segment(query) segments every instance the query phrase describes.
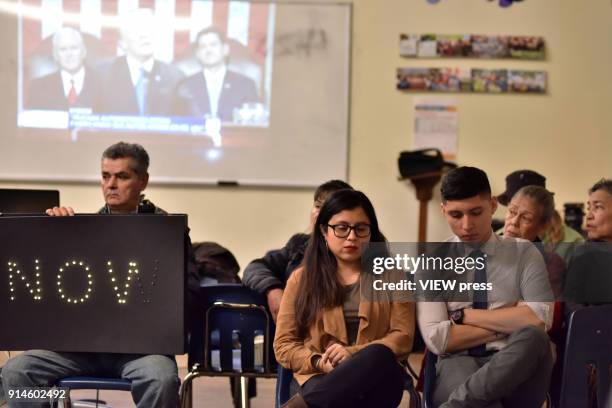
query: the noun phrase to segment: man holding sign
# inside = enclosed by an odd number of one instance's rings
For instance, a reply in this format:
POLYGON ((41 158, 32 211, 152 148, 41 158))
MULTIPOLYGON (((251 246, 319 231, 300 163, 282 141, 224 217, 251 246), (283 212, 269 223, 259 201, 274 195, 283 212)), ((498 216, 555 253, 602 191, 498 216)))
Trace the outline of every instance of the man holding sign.
MULTIPOLYGON (((132 395, 137 407, 175 407, 178 403, 179 381, 176 362, 173 357, 167 355, 70 352, 58 352, 43 350, 31 350, 8 361, 2 371, 2 379, 5 392, 8 397, 10 390, 28 388, 51 387, 60 379, 71 376, 94 376, 117 377, 132 380, 132 395)), ((166 214, 163 210, 144 198, 142 194, 148 183, 149 156, 141 145, 121 142, 109 147, 103 154, 101 163, 102 189, 106 205, 98 213, 103 214, 139 214, 143 213, 166 214)), ((199 278, 189 250, 188 271, 189 303, 196 303, 199 278)), ((73 216, 75 211, 70 207, 56 207, 46 210, 49 216, 73 216)), ((9 400, 9 406, 21 406, 13 400, 9 400)), ((27 406, 44 406, 44 402, 30 404, 27 406)), ((186 233, 186 245, 191 248, 190 242, 186 233)))

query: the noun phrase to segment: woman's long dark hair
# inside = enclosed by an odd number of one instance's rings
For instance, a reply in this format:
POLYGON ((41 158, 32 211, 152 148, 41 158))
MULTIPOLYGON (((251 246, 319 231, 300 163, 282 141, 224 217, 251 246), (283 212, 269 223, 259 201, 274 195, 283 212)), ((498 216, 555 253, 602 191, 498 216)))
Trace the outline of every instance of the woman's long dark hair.
POLYGON ((345 210, 352 210, 358 208, 362 208, 369 219, 371 227, 370 242, 385 242, 385 238, 380 231, 376 215, 373 206, 365 194, 359 191, 345 189, 333 193, 324 203, 316 220, 315 225, 304 256, 304 270, 300 278, 299 288, 295 303, 295 311, 299 335, 305 337, 309 327, 315 323, 318 315, 323 309, 337 306, 343 303, 343 293, 341 285, 337 277, 337 262, 335 256, 328 250, 322 230, 327 230, 327 225, 333 216, 345 210))

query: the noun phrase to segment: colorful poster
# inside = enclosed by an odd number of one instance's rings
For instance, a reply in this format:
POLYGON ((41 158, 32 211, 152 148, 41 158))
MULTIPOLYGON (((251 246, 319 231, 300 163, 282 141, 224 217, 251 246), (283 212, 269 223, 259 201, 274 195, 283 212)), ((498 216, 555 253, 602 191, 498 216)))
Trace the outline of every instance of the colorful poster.
POLYGON ((501 69, 489 69, 475 68, 471 69, 442 67, 424 68, 404 67, 406 68, 397 68, 396 79, 397 77, 396 88, 404 91, 456 93, 461 92, 488 93, 532 93, 541 94, 547 92, 547 73, 543 71, 513 70, 501 69))
POLYGON ((508 74, 506 69, 471 69, 472 87, 472 91, 477 92, 498 93, 507 92, 508 86, 508 74))
POLYGON ((543 37, 535 36, 510 36, 467 34, 407 34, 400 34, 399 52, 401 57, 418 58, 472 58, 495 59, 516 59, 539 60, 545 59, 545 42, 543 37))
POLYGON ((433 92, 465 92, 471 90, 471 81, 469 71, 459 68, 398 68, 397 73, 397 89, 404 90, 419 90, 433 92))
POLYGON ((546 72, 540 71, 510 70, 508 76, 509 92, 520 93, 545 93, 547 86, 547 77, 546 72))

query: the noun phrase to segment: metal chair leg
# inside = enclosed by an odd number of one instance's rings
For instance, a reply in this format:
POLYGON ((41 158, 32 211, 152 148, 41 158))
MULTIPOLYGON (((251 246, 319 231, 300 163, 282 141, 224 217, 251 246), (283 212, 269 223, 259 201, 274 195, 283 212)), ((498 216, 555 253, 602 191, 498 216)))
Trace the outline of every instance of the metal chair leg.
POLYGON ((241 408, 250 408, 250 402, 248 394, 248 378, 241 375, 240 380, 240 394, 241 408))
POLYGON ((241 385, 240 378, 238 377, 230 377, 231 390, 232 394, 232 399, 233 407, 236 408, 242 408, 241 385))
POLYGON ((64 400, 63 405, 64 408, 72 408, 72 405, 70 395, 70 390, 68 390, 67 394, 68 394, 66 399, 64 400))
POLYGON ((49 404, 51 408, 59 408, 61 404, 61 408, 72 408, 72 406, 70 396, 70 391, 68 388, 66 399, 62 400, 53 398, 50 400, 49 404))
POLYGON ((181 408, 191 408, 192 398, 192 381, 197 377, 198 377, 197 373, 189 372, 185 377, 182 382, 179 390, 179 394, 180 404, 181 408))

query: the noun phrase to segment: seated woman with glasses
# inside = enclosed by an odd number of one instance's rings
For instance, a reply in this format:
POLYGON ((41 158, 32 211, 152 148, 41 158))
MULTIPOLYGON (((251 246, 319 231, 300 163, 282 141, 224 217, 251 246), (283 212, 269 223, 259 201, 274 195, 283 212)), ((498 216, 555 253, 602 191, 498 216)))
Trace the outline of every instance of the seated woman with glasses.
POLYGON ((414 331, 414 304, 410 302, 396 302, 386 297, 380 301, 364 298, 366 271, 362 267, 362 253, 364 244, 371 242, 384 242, 371 202, 361 191, 341 190, 330 196, 321 209, 315 223, 310 241, 305 254, 303 266, 296 270, 288 280, 279 311, 274 346, 275 355, 280 364, 292 371, 302 390, 284 405, 290 407, 372 407, 396 407, 402 399, 404 373, 399 361, 405 360, 411 348, 414 331), (360 291, 360 281, 364 286, 360 291))

